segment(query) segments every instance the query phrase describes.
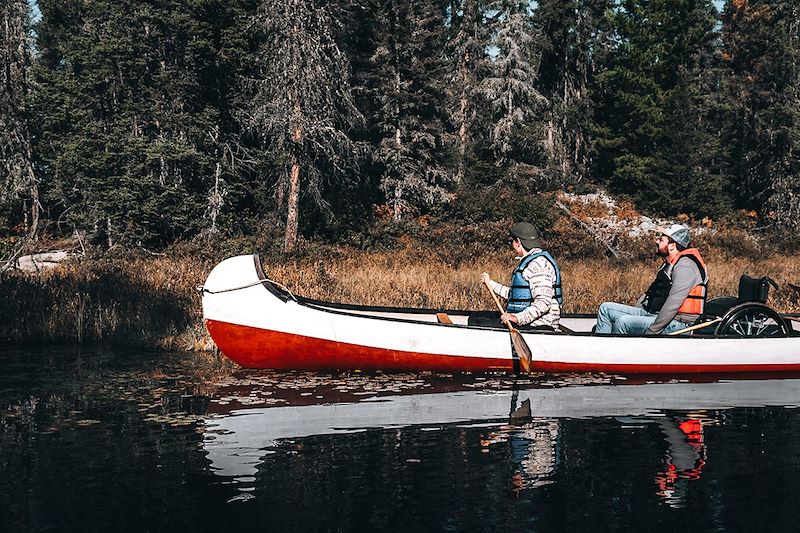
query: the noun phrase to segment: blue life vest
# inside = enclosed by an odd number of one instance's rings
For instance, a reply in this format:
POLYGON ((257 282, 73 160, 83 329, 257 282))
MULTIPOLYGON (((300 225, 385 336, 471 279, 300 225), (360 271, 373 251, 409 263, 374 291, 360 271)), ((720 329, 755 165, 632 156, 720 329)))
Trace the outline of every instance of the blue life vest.
POLYGON ((507 304, 507 312, 512 313, 517 313, 532 305, 533 298, 529 283, 524 279, 522 273, 531 261, 539 257, 544 257, 551 263, 554 268, 556 276, 555 282, 553 286, 555 298, 559 304, 563 304, 563 293, 561 283, 561 275, 560 270, 555 260, 549 252, 545 251, 541 251, 536 253, 530 254, 523 259, 514 271, 512 275, 509 297, 507 304))

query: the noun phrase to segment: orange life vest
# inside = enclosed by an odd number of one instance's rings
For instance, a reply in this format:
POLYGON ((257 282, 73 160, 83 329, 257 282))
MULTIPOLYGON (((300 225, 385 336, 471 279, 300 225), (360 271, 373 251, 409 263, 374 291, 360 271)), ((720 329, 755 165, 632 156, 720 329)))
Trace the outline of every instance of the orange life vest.
POLYGON ((673 266, 683 257, 688 257, 696 263, 700 271, 702 281, 691 290, 677 312, 687 314, 702 314, 706 298, 708 278, 706 266, 699 252, 695 247, 679 252, 673 262, 662 266, 653 282, 647 291, 644 303, 644 309, 652 313, 658 313, 668 297, 672 283, 671 274, 673 266))
POLYGON ((702 281, 691 290, 678 310, 678 313, 693 314, 702 314, 703 312, 707 294, 707 285, 708 281, 707 274, 707 268, 699 252, 696 248, 692 248, 681 251, 678 255, 673 265, 682 257, 686 256, 695 261, 700 271, 702 281))

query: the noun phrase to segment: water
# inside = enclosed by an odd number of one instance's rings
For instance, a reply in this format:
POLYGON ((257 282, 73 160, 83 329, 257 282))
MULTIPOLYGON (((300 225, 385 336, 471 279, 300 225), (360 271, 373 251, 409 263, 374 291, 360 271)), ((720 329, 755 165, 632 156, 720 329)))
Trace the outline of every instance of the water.
POLYGON ((800 529, 800 410, 800 379, 644 382, 604 376, 553 376, 531 379, 430 374, 382 376, 236 371, 196 354, 157 354, 59 351, 0 351, 5 370, 0 374, 0 531, 240 531, 244 528, 269 531, 793 531, 800 529))

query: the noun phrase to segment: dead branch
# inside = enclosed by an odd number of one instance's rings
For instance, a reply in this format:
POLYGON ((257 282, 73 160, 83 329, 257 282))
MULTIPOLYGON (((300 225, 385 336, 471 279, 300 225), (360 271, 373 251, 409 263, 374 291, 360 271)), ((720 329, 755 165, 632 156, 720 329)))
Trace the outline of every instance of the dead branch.
POLYGON ((556 202, 556 206, 563 211, 580 227, 596 240, 605 246, 616 259, 620 259, 625 254, 617 250, 600 234, 592 227, 581 220, 565 205, 561 202, 556 202))
POLYGON ((4 273, 15 266, 18 259, 33 241, 33 236, 29 233, 25 238, 21 239, 9 256, 0 259, 2 266, 0 266, 0 276, 4 273))

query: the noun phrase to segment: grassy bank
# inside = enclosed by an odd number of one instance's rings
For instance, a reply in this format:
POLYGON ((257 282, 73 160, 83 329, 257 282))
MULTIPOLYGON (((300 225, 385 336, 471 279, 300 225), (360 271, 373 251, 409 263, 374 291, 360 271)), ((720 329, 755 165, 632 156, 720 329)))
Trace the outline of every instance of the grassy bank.
MULTIPOLYGON (((214 348, 202 324, 200 296, 196 291, 216 262, 228 255, 258 251, 259 243, 241 243, 237 248, 196 253, 176 252, 169 256, 149 256, 85 259, 34 275, 15 273, 5 276, 0 285, 2 291, 0 337, 14 343, 107 343, 168 349, 208 350, 214 348)), ((483 246, 466 247, 463 241, 442 242, 435 237, 427 240, 399 239, 395 248, 369 252, 352 248, 305 243, 299 256, 265 253, 263 261, 266 274, 299 294, 320 299, 354 303, 454 309, 491 309, 493 305, 478 280, 484 270, 499 280, 506 280, 516 261, 501 237, 483 246)), ((624 243, 629 259, 612 261, 593 245, 581 250, 566 245, 568 239, 554 240, 551 244, 563 270, 566 299, 564 310, 569 313, 594 313, 601 301, 633 302, 651 280, 659 261, 650 254, 654 246, 649 237, 624 243)), ((771 293, 770 304, 781 312, 799 312, 798 295, 786 283, 800 284, 800 254, 766 253, 757 241, 716 237, 699 242, 711 271, 710 296, 736 294, 740 274, 771 275, 782 288, 771 293)))

